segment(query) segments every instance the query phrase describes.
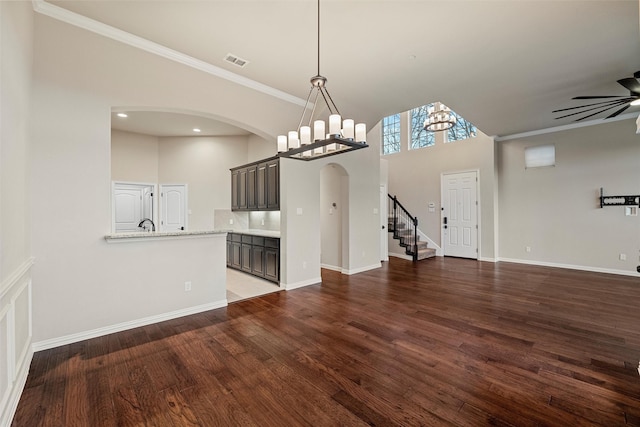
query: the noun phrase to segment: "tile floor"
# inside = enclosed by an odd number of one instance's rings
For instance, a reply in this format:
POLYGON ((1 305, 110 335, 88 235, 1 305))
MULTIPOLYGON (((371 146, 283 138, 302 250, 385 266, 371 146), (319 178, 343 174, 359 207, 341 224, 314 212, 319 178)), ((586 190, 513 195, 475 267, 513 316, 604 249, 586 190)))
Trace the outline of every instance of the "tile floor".
POLYGON ((227 268, 227 299, 228 303, 232 303, 241 300, 281 290, 279 286, 273 283, 250 275, 233 269, 227 268))

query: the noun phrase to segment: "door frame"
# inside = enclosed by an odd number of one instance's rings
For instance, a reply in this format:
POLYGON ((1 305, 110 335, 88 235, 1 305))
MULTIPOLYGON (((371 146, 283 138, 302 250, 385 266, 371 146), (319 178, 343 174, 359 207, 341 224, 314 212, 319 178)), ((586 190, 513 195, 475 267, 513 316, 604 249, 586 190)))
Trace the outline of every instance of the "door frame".
POLYGON ((447 256, 445 249, 445 243, 443 227, 444 215, 444 180, 445 176, 466 173, 476 173, 476 199, 477 203, 476 212, 477 236, 477 243, 478 247, 476 260, 480 260, 482 251, 481 239, 482 233, 481 213, 480 170, 478 169, 465 169, 463 170, 459 170, 443 172, 441 173, 440 184, 440 205, 441 209, 440 211, 441 215, 440 222, 440 246, 442 249, 443 256, 447 256))

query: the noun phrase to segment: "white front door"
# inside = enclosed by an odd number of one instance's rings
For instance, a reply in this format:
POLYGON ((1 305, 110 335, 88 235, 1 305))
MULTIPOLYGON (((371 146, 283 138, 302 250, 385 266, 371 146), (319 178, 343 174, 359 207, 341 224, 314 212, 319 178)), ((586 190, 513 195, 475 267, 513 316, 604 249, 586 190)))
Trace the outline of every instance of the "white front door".
POLYGON ((442 223, 443 231, 442 235, 444 256, 450 256, 478 259, 478 247, 477 188, 478 184, 477 177, 477 171, 450 174, 443 174, 442 179, 442 223))
POLYGON ((169 185, 160 185, 161 204, 160 215, 160 230, 165 232, 178 231, 187 229, 187 188, 186 184, 173 184, 169 185))

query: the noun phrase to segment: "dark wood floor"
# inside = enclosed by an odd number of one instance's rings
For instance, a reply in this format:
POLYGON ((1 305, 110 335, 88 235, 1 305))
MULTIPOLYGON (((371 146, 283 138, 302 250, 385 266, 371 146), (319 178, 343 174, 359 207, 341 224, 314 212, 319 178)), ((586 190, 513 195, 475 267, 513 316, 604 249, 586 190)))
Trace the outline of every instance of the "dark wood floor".
POLYGON ((440 257, 415 264, 394 258, 381 269, 350 276, 323 270, 323 284, 238 302, 224 308, 36 353, 13 426, 276 426, 439 425, 589 426, 640 425, 640 380, 637 369, 640 353, 640 279, 636 278, 503 263, 496 264, 440 257))

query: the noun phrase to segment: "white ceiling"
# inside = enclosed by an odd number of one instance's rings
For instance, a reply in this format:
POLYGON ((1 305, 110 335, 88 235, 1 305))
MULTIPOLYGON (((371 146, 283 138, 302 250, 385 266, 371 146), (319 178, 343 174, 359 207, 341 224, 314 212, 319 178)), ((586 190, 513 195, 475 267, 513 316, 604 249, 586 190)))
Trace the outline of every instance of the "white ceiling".
MULTIPOLYGON (((503 136, 573 123, 571 118, 556 120, 552 110, 581 104, 570 99, 578 95, 627 95, 628 91, 615 82, 640 70, 639 0, 542 1, 510 0, 433 1, 427 0, 321 0, 321 74, 327 77, 329 91, 343 114, 372 126, 385 116, 434 101, 442 101, 474 124, 486 134, 503 136)), ((64 0, 50 3, 149 40, 299 98, 307 98, 309 78, 317 72, 316 1, 310 0, 115 1, 82 1, 64 0), (222 60, 230 52, 250 62, 241 69, 222 60)), ((640 113, 640 107, 631 107, 627 112, 640 113)), ((185 126, 180 119, 175 126, 185 126)))

